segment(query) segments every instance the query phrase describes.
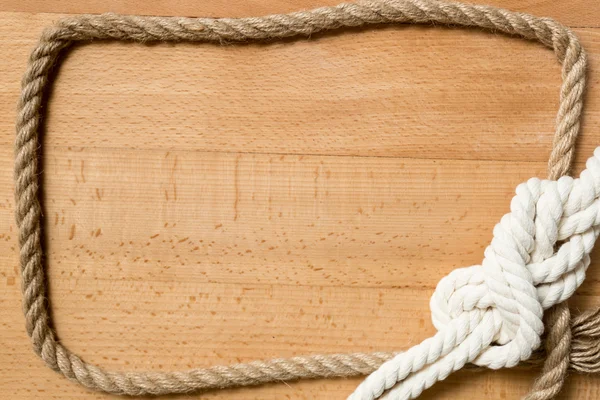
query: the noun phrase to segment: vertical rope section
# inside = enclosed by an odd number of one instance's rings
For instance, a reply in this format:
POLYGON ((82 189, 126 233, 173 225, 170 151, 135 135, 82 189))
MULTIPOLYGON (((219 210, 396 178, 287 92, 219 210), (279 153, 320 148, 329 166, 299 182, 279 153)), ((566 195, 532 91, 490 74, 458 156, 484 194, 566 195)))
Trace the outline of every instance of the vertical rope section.
POLYGON ((563 387, 569 365, 571 346, 571 316, 567 300, 546 311, 545 326, 547 336, 545 346, 547 357, 544 363, 541 374, 534 383, 530 391, 524 398, 524 400, 548 400, 556 397, 563 387))
MULTIPOLYGON (((571 327, 571 314, 566 300, 546 311, 545 326, 546 335, 545 348, 547 355, 540 375, 535 381, 530 391, 523 399, 527 400, 550 400, 556 397, 564 385, 570 360, 571 342, 572 338, 571 327)), ((579 43, 571 51, 564 51, 564 63, 568 63, 579 69, 578 73, 582 78, 583 84, 568 89, 562 86, 560 96, 561 102, 557 118, 557 134, 554 139, 553 146, 548 165, 548 178, 554 180, 568 174, 572 160, 575 141, 569 140, 569 135, 573 134, 577 135, 580 128, 580 117, 583 104, 580 100, 576 110, 563 107, 564 102, 574 97, 581 100, 585 86, 586 62, 579 62, 583 51, 579 43), (562 138, 558 136, 559 129, 565 134, 562 138), (569 156, 560 156, 567 153, 569 156), (573 94, 573 89, 578 92, 573 94)), ((565 43, 560 43, 559 46, 567 47, 565 43)))
MULTIPOLYGON (((64 19, 46 30, 31 55, 22 82, 22 91, 17 111, 15 150, 15 211, 19 234, 23 303, 27 333, 31 338, 34 350, 50 368, 91 389, 121 395, 156 395, 252 385, 290 380, 356 376, 371 373, 396 353, 367 353, 316 355, 173 372, 123 372, 109 371, 84 361, 61 344, 53 330, 46 300, 46 287, 42 243, 42 212, 38 197, 40 187, 38 162, 39 132, 43 117, 44 95, 51 84, 50 73, 60 62, 60 55, 74 43, 98 40, 116 40, 142 42, 171 42, 240 43, 276 40, 291 37, 305 37, 328 30, 377 24, 401 24, 410 23, 475 27, 539 42, 553 50, 562 66, 562 84, 554 138, 549 163, 550 177, 556 177, 568 171, 574 152, 574 144, 579 131, 585 76, 586 56, 577 39, 568 29, 552 20, 490 7, 430 0, 390 0, 386 1, 364 1, 286 14, 248 18, 228 19, 130 16, 113 14, 87 15, 64 19)), ((573 347, 578 368, 587 369, 598 368, 585 351, 585 340, 597 340, 597 331, 585 322, 577 324, 573 347)), ((599 314, 586 316, 596 322, 599 314)))

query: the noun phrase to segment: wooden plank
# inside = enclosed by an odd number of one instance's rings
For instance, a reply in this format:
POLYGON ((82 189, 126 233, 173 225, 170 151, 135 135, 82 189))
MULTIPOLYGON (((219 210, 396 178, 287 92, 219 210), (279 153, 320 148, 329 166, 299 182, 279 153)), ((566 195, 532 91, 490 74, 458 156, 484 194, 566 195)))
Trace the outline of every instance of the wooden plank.
POLYGON ((211 282, 333 286, 433 288, 439 279, 439 272, 479 262, 494 225, 505 212, 507 201, 517 183, 544 171, 544 164, 484 162, 438 161, 386 158, 246 155, 181 151, 103 150, 46 148, 45 198, 50 259, 61 265, 61 274, 74 274, 77 278, 114 279, 111 275, 135 280, 144 278, 150 268, 159 268, 154 274, 165 282, 177 279, 211 282), (192 264, 192 269, 179 269, 192 264))
MULTIPOLYGON (((495 222, 505 213, 516 184, 533 175, 543 175, 557 102, 560 69, 551 52, 535 44, 477 32, 412 27, 343 34, 268 46, 227 47, 178 45, 143 46, 99 43, 78 47, 69 54, 52 93, 44 145, 44 206, 52 309, 60 339, 87 359, 109 368, 125 370, 159 369, 170 370, 308 353, 404 349, 433 333, 427 302, 438 280, 453 268, 478 263, 495 222)), ((0 13, 0 195, 0 387, 11 399, 111 398, 85 390, 50 371, 32 352, 21 315, 16 230, 13 217, 12 150, 16 98, 26 58, 42 27, 57 17, 49 14, 0 13)), ((459 372, 423 395, 425 399, 483 398, 519 398, 530 387, 535 371, 459 372)), ((290 399, 345 398, 361 380, 341 380, 294 383, 195 395, 198 399, 290 399)), ((597 28, 577 30, 591 57, 591 73, 584 132, 578 148, 576 171, 600 141, 597 74, 600 45, 597 28)), ((583 310, 600 304, 600 262, 595 255, 588 278, 572 303, 583 310)), ((600 391, 597 377, 571 376, 563 398, 596 398, 600 391)))
MULTIPOLYGON (((342 3, 342 0, 303 0, 299 1, 285 0, 258 0, 236 1, 217 0, 209 2, 199 2, 192 0, 148 0, 141 2, 114 0, 94 0, 65 2, 60 0, 4 0, 0 5, 0 11, 10 12, 55 13, 94 13, 113 12, 127 14, 191 16, 204 17, 234 17, 257 16, 276 13, 285 13, 325 6, 332 6, 342 3)), ((600 19, 600 12, 596 7, 590 6, 589 0, 565 0, 561 1, 529 0, 487 0, 485 4, 517 11, 554 18, 567 25, 577 27, 597 27, 600 19)))
MULTIPOLYGON (((552 52, 537 44, 479 32, 410 27, 350 33, 269 46, 162 45, 147 47, 133 44, 99 43, 75 48, 61 67, 50 107, 48 134, 56 144, 108 147, 188 149, 262 153, 359 155, 364 156, 543 161, 547 158, 557 109, 560 68, 552 52)), ((0 116, 0 123, 11 126, 14 120, 14 95, 30 47, 18 33, 19 13, 5 17, 2 43, 6 50, 20 56, 9 59, 1 72, 12 78, 6 89, 0 92, 0 104, 11 112, 0 116)), ((593 132, 600 125, 594 96, 589 96, 586 129, 593 132)), ((40 29, 51 17, 27 17, 27 38, 34 40, 40 29)), ((600 49, 600 41, 593 31, 580 30, 583 42, 592 55, 600 49)), ((583 141, 580 153, 590 154, 595 143, 583 141)), ((0 144, 9 145, 11 135, 0 137, 0 144)), ((596 90, 593 71, 589 91, 596 90)))

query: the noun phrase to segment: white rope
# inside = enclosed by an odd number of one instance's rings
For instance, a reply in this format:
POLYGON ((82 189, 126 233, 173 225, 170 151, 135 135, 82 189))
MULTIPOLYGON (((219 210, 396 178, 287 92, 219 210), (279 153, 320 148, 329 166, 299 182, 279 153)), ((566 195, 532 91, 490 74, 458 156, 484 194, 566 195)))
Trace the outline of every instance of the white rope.
POLYGON ((590 263, 589 255, 600 232, 600 146, 595 151, 578 179, 563 177, 556 181, 533 178, 519 185, 511 202, 510 210, 494 228, 492 241, 485 251, 483 264, 455 270, 440 280, 430 302, 433 323, 438 331, 435 335, 385 363, 363 381, 348 399, 352 400, 374 400, 385 394, 385 398, 395 400, 414 399, 429 387, 470 362, 493 369, 512 367, 527 359, 540 344, 544 327, 542 321, 544 310, 569 298, 585 279, 585 273, 590 263))

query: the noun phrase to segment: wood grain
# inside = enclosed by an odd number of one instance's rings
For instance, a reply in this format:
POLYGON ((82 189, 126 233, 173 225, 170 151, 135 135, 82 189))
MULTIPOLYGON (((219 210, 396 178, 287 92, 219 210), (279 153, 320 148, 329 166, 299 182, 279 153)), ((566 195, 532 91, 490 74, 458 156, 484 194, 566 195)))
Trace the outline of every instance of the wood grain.
MULTIPOLYGON (((143 1, 127 0, 97 0, 75 1, 51 0, 4 0, 0 5, 0 11, 16 12, 55 13, 94 13, 113 12, 126 14, 192 16, 203 17, 236 17, 257 16, 276 13, 284 13, 325 6, 333 6, 344 2, 344 0, 233 0, 217 0, 202 2, 194 0, 147 0, 143 1)), ((600 27, 600 10, 588 0, 565 0, 559 1, 537 0, 487 0, 484 4, 537 15, 552 17, 567 25, 574 27, 600 27)), ((479 3, 475 1, 464 1, 468 3, 479 3)))
MULTIPOLYGON (((536 44, 471 30, 400 27, 319 36, 314 39, 253 46, 90 44, 73 48, 59 71, 49 105, 43 145, 43 186, 51 305, 60 339, 85 358, 108 368, 130 370, 153 369, 170 370, 308 353, 404 349, 433 333, 427 303, 438 279, 454 268, 480 262, 494 224, 506 210, 515 185, 533 175, 544 176, 560 85, 560 68, 551 52, 536 44)), ((39 34, 58 15, 4 12, 0 13, 0 213, 0 388, 11 399, 111 398, 89 392, 47 369, 31 350, 20 309, 17 234, 13 219, 12 148, 16 99, 27 56, 39 34)), ((481 398, 512 399, 526 393, 536 371, 460 372, 423 395, 427 399, 481 398)), ((199 399, 282 399, 345 398, 360 380, 336 380, 285 384, 193 395, 199 399)), ((578 146, 576 171, 600 141, 599 84, 600 31, 591 27, 576 30, 590 55, 591 65, 583 135, 578 146)), ((600 263, 594 260, 587 280, 572 303, 583 309, 600 305, 600 263)), ((597 377, 572 375, 562 398, 598 398, 600 383, 597 377)), ((566 16, 600 11, 573 1, 566 16)), ((158 3, 148 3, 130 12, 146 13, 144 7, 163 13, 158 3)), ((262 2, 266 8, 291 7, 291 2, 262 2)), ((234 3, 230 13, 242 12, 247 5, 234 3)), ((551 3, 531 2, 531 11, 551 3)))

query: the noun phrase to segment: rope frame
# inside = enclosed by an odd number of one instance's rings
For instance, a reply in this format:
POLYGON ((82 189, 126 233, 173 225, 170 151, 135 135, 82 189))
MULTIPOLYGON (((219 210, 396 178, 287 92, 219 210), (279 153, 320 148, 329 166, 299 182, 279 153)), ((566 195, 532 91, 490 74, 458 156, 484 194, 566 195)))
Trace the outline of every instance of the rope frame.
POLYGON ((84 361, 61 344, 54 331, 48 309, 43 247, 42 210, 39 200, 41 184, 39 173, 40 128, 44 119, 45 93, 52 83, 50 74, 60 67, 61 56, 72 44, 97 40, 148 42, 181 42, 222 43, 272 42, 284 38, 300 38, 324 31, 381 24, 439 24, 464 27, 476 27, 539 42, 553 50, 562 66, 562 83, 553 144, 548 165, 550 180, 568 173, 573 158, 575 141, 579 132, 585 84, 586 56, 573 32, 552 20, 490 7, 424 0, 393 0, 389 1, 366 1, 287 14, 250 18, 230 19, 126 16, 113 14, 87 15, 63 19, 45 30, 31 54, 23 79, 16 124, 15 159, 15 211, 19 234, 23 303, 27 333, 31 338, 34 350, 50 368, 91 389, 117 394, 132 395, 181 393, 201 390, 252 385, 289 380, 356 376, 370 373, 398 353, 389 352, 317 355, 262 361, 177 372, 122 372, 108 371, 84 361))

